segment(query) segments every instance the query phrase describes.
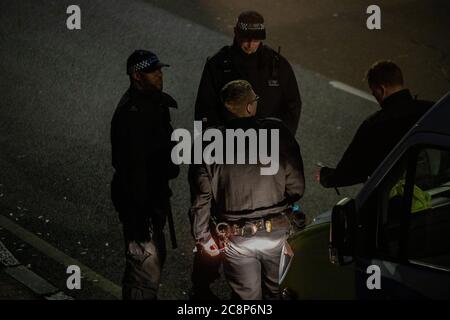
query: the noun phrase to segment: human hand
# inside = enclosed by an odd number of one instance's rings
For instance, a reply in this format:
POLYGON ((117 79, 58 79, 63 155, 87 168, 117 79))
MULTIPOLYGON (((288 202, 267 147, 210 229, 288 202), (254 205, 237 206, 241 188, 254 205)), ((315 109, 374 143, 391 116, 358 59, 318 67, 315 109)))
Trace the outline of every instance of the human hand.
POLYGON ((205 243, 201 243, 202 246, 204 250, 208 255, 212 256, 216 256, 220 254, 220 250, 219 250, 218 246, 213 238, 212 237, 205 243))

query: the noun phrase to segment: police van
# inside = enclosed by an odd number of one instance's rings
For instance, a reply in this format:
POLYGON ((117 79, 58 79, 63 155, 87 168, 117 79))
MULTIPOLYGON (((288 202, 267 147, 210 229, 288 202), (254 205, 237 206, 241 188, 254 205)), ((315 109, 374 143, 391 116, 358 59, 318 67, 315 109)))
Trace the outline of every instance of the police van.
POLYGON ((338 202, 330 211, 318 216, 310 225, 290 238, 290 244, 295 254, 282 284, 284 294, 291 299, 450 299, 450 91, 424 115, 399 143, 379 166, 354 199, 345 198, 338 202))

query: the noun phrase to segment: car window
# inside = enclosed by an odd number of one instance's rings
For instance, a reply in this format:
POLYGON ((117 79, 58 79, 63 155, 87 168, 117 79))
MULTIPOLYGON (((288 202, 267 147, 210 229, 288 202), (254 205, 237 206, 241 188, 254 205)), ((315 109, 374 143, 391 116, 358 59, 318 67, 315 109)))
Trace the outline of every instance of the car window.
POLYGON ((450 152, 445 150, 441 150, 429 148, 421 150, 417 161, 413 196, 411 209, 409 213, 410 217, 407 245, 407 256, 410 261, 417 263, 446 268, 450 269, 450 160, 450 152))
POLYGON ((384 256, 395 260, 400 258, 400 245, 402 232, 401 227, 401 219, 405 204, 404 189, 408 164, 408 155, 405 155, 388 174, 380 186, 378 192, 375 193, 376 199, 374 199, 373 206, 378 208, 379 222, 379 229, 377 243, 380 253, 384 256))
POLYGON ((450 240, 448 236, 450 232, 450 151, 427 147, 419 149, 413 153, 408 153, 404 157, 389 174, 381 186, 378 195, 380 223, 377 242, 380 252, 386 256, 396 259, 403 257, 407 259, 412 263, 435 267, 450 269, 450 240))

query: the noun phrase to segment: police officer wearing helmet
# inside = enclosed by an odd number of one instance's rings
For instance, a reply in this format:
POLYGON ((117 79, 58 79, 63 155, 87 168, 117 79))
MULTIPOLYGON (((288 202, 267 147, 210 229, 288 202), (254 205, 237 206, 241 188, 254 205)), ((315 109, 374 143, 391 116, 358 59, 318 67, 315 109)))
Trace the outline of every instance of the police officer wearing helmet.
POLYGON ((156 299, 162 267, 166 256, 166 250, 163 230, 167 216, 170 211, 170 201, 171 191, 167 182, 178 175, 180 169, 172 163, 170 156, 172 145, 170 137, 173 130, 171 125, 169 108, 177 108, 175 100, 163 91, 163 76, 161 68, 169 65, 161 63, 154 53, 144 50, 136 50, 127 59, 127 73, 130 79, 130 86, 120 101, 115 111, 111 124, 112 164, 115 169, 111 189, 113 203, 123 225, 126 254, 126 266, 123 279, 123 299, 156 299))
POLYGON ((234 31, 234 40, 232 45, 224 47, 206 62, 199 87, 195 107, 195 120, 205 120, 207 125, 221 124, 225 121, 224 114, 225 110, 219 98, 219 92, 224 85, 233 80, 244 79, 250 82, 255 91, 260 97, 256 118, 271 117, 280 118, 294 135, 298 126, 302 104, 296 78, 288 61, 277 52, 262 43, 266 36, 266 31, 263 17, 256 11, 246 11, 239 15, 234 31))
MULTIPOLYGON (((272 118, 259 119, 255 118, 258 99, 250 84, 244 80, 236 80, 227 84, 221 92, 221 98, 229 114, 230 120, 223 125, 215 127, 223 132, 224 140, 224 153, 228 157, 226 145, 230 143, 225 131, 229 129, 239 130, 266 129, 271 136, 271 130, 279 130, 279 170, 271 175, 261 175, 262 164, 238 164, 205 163, 191 165, 190 172, 191 191, 193 196, 191 209, 193 234, 196 241, 212 259, 220 254, 219 248, 224 245, 223 253, 225 277, 231 288, 235 298, 250 300, 266 298, 273 299, 280 298, 279 283, 280 279, 279 275, 282 251, 288 245, 286 241, 291 227, 288 215, 289 205, 300 199, 303 195, 305 186, 302 160, 299 146, 294 136, 280 120, 272 118), (210 223, 211 218, 217 221, 213 230, 210 223), (221 243, 217 243, 218 237, 221 243)), ((246 154, 249 154, 249 143, 246 143, 246 154)))
MULTIPOLYGON (((302 103, 296 79, 289 62, 277 52, 262 43, 266 36, 266 31, 263 17, 256 11, 246 11, 239 15, 234 31, 234 40, 232 46, 225 46, 212 57, 207 59, 202 75, 195 104, 195 119, 203 121, 203 128, 223 124, 226 120, 228 112, 220 99, 220 91, 224 85, 233 80, 244 79, 248 81, 260 97, 255 117, 259 118, 270 117, 279 118, 295 136, 300 117, 302 103)), ((193 288, 191 298, 203 300, 215 298, 210 288, 210 284, 220 277, 219 270, 221 262, 219 257, 212 257, 203 254, 203 250, 198 250, 195 255, 192 277, 193 288)))

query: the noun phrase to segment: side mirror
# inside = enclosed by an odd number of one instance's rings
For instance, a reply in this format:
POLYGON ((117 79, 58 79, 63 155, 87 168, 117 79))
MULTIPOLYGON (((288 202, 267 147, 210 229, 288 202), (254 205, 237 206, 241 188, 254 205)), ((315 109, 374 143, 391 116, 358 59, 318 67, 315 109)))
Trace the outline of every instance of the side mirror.
POLYGON ((345 265, 353 262, 354 248, 354 238, 356 227, 355 219, 356 215, 355 201, 350 198, 344 198, 335 205, 332 211, 330 231, 329 255, 329 259, 332 264, 345 265))

